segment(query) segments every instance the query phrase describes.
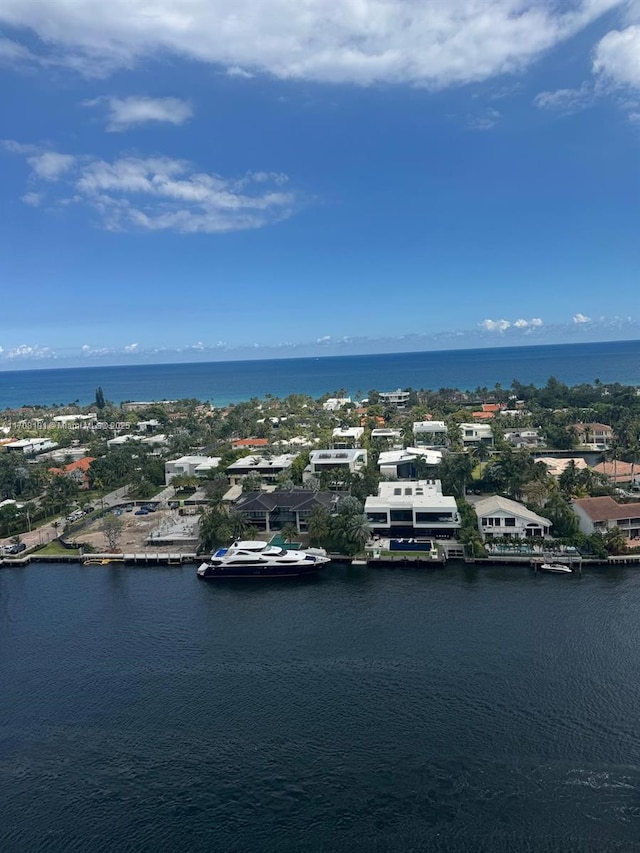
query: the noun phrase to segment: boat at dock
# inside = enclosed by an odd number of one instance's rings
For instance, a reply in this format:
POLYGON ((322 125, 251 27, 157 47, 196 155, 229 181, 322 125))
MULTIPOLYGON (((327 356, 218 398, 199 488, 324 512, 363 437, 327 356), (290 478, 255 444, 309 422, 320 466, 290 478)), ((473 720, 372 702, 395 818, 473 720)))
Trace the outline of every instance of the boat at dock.
POLYGON ((543 563, 539 565, 539 570, 554 573, 571 573, 573 572, 572 568, 564 564, 558 563, 543 563))
POLYGON ((201 564, 197 570, 198 579, 208 580, 252 578, 296 578, 316 574, 321 567, 330 561, 323 549, 313 549, 301 550, 289 549, 257 540, 237 541, 225 548, 220 548, 213 552, 210 558, 201 564))

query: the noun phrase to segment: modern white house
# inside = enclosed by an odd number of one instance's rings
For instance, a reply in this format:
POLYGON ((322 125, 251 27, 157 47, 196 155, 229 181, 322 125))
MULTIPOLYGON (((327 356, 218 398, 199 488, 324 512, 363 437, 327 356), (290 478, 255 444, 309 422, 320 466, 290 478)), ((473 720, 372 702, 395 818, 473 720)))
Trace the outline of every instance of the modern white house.
POLYGON ((442 421, 418 421, 413 423, 413 433, 416 446, 433 447, 442 447, 447 445, 448 441, 448 429, 446 424, 442 421))
POLYGON ((498 495, 494 495, 483 499, 475 503, 474 508, 478 521, 478 528, 484 539, 488 540, 499 537, 504 538, 524 538, 538 537, 543 538, 549 536, 552 524, 550 520, 539 515, 517 502, 498 495))
POLYGON ((108 448, 111 449, 121 446, 131 441, 142 441, 142 436, 140 435, 129 433, 125 433, 110 439, 106 443, 108 448))
POLYGON ((380 392, 379 395, 380 402, 384 405, 391 405, 400 408, 404 408, 408 402, 410 397, 410 392, 397 389, 396 391, 388 392, 380 392))
POLYGON ((165 484, 169 484, 174 477, 183 475, 203 477, 211 471, 217 469, 221 460, 221 457, 212 457, 193 455, 187 455, 176 459, 165 462, 165 484))
POLYGON ((462 423, 459 425, 463 446, 468 447, 476 446, 480 444, 485 444, 493 446, 494 442, 493 433, 490 425, 482 423, 462 423))
POLYGON ((402 432, 400 429, 388 428, 375 428, 371 430, 371 440, 382 440, 386 441, 388 445, 392 445, 402 442, 402 432))
POLYGON ((7 450, 14 451, 18 451, 26 455, 39 454, 59 447, 57 443, 47 438, 32 438, 30 439, 21 439, 12 441, 3 445, 7 450))
POLYGON ((381 535, 416 536, 447 538, 453 538, 462 525, 455 498, 442 494, 441 482, 437 480, 414 480, 400 483, 383 482, 379 484, 377 496, 368 496, 365 502, 365 513, 374 533, 381 535))
POLYGON ((545 440, 540 436, 538 428, 527 428, 529 429, 510 430, 504 431, 504 440, 513 447, 520 449, 530 449, 540 447, 545 445, 545 440))
POLYGON ((332 433, 332 445, 334 449, 342 449, 359 448, 364 434, 364 427, 336 427, 332 433))
POLYGON ((86 414, 75 414, 59 415, 52 418, 52 421, 57 424, 64 426, 75 424, 79 426, 83 423, 97 421, 97 413, 93 412, 86 414))
POLYGON ((379 455, 377 464, 382 476, 388 479, 405 479, 410 480, 416 478, 416 462, 418 458, 422 459, 427 466, 438 466, 442 460, 442 452, 430 449, 410 447, 397 450, 382 451, 379 455))
POLYGON ((345 397, 343 398, 328 398, 322 405, 323 410, 330 412, 332 412, 344 407, 352 402, 350 397, 345 397))
POLYGON ((226 472, 232 486, 241 484, 243 479, 250 474, 258 474, 265 484, 271 484, 276 483, 279 475, 290 470, 293 462, 298 454, 286 453, 274 456, 250 455, 240 458, 226 468, 226 472))
POLYGON ((309 464, 303 473, 303 482, 307 482, 329 471, 343 471, 353 474, 360 473, 367 465, 367 450, 358 448, 340 450, 332 449, 319 449, 311 451, 309 464))
POLYGON ((580 531, 588 535, 597 532, 604 533, 616 528, 622 530, 627 538, 632 540, 640 538, 640 502, 619 504, 609 496, 572 500, 571 507, 578 518, 580 531))

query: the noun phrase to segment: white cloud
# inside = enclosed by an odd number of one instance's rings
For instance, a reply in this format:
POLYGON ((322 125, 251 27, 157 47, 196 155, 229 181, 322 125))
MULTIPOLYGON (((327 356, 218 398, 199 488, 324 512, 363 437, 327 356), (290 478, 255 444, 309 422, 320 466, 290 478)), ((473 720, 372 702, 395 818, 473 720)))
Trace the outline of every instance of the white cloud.
POLYGON ((640 24, 635 24, 621 31, 615 30, 609 32, 601 39, 596 48, 592 70, 606 82, 613 86, 626 86, 634 88, 640 88, 640 24))
POLYGON ((594 94, 593 89, 589 84, 585 82, 578 88, 566 88, 553 91, 545 91, 538 94, 534 99, 534 103, 538 108, 546 110, 553 111, 566 115, 573 114, 589 107, 594 102, 594 94))
POLYGON ((525 330, 526 333, 530 333, 532 330, 540 328, 544 325, 542 318, 533 318, 529 320, 523 318, 519 318, 514 321, 503 319, 494 320, 492 319, 486 319, 478 324, 482 330, 492 333, 503 333, 510 329, 525 330))
MULTIPOLYGON (((259 228, 286 218, 291 214, 297 202, 295 193, 281 189, 288 179, 286 175, 276 172, 249 172, 236 181, 214 174, 197 171, 189 162, 163 157, 122 157, 111 162, 89 157, 76 157, 51 151, 42 152, 33 146, 7 141, 4 146, 11 152, 24 155, 32 169, 30 180, 37 190, 49 190, 51 204, 62 206, 72 203, 86 205, 96 212, 108 230, 142 229, 151 231, 170 230, 186 233, 212 233, 259 228)), ((47 196, 33 190, 22 198, 31 205, 47 196)))
POLYGON ((55 352, 49 347, 37 345, 31 345, 23 344, 14 348, 4 351, 3 356, 9 359, 34 359, 55 358, 55 352))
POLYGON ((43 52, 36 62, 65 64, 85 74, 100 74, 119 67, 129 67, 140 58, 171 53, 222 66, 234 75, 265 72, 279 78, 369 84, 380 81, 412 83, 440 87, 487 79, 496 75, 518 71, 543 53, 587 26, 608 10, 620 5, 623 0, 574 0, 568 4, 544 0, 450 0, 446 2, 421 2, 414 0, 343 0, 339 4, 319 0, 108 0, 2 0, 0 21, 17 29, 28 28, 38 36, 43 52))
POLYGON ((583 314, 578 312, 573 317, 573 324, 583 324, 591 322, 591 318, 583 314))
POLYGON ((48 151, 28 158, 28 163, 32 168, 35 175, 48 181, 56 181, 66 172, 71 169, 74 164, 75 160, 73 156, 52 151, 48 151))
POLYGON ((491 129, 493 127, 497 124, 501 117, 501 113, 497 110, 492 108, 487 108, 482 114, 468 117, 468 125, 473 129, 482 131, 491 129))
POLYGON ((512 323, 504 319, 497 320, 485 319, 479 324, 485 331, 502 333, 511 327, 512 323))
POLYGON ((125 345, 124 348, 124 352, 129 353, 134 353, 138 352, 139 348, 139 344, 137 343, 131 343, 133 344, 125 345))
POLYGON ((174 97, 154 98, 139 96, 132 96, 121 98, 111 96, 85 101, 83 105, 92 107, 107 104, 107 130, 114 132, 123 131, 132 126, 153 122, 165 122, 177 125, 184 124, 193 114, 193 108, 188 102, 174 97))
POLYGON ((39 193, 31 192, 27 192, 20 198, 24 203, 35 207, 39 206, 43 196, 39 193))

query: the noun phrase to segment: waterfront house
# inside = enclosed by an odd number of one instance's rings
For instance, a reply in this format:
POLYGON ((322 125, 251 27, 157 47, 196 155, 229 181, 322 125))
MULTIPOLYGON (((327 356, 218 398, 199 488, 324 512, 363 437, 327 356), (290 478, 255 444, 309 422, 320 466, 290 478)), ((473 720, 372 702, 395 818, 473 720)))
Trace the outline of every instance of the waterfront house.
POLYGON ((589 467, 584 459, 580 457, 550 457, 543 456, 534 458, 536 462, 541 462, 546 466, 548 473, 556 479, 573 463, 576 471, 580 471, 587 470, 589 467))
POLYGON ((374 533, 386 536, 411 536, 449 538, 455 537, 461 526, 461 522, 455 498, 442 494, 441 482, 437 480, 414 480, 400 483, 384 482, 379 484, 377 496, 367 496, 365 503, 365 513, 374 533))
POLYGON ((436 448, 446 446, 448 442, 448 429, 446 424, 442 421, 425 420, 413 422, 413 433, 416 446, 436 448))
POLYGON ((287 524, 294 524, 300 533, 307 533, 309 516, 316 507, 320 506, 330 511, 335 507, 340 497, 339 493, 306 489, 287 490, 269 492, 253 491, 244 493, 233 503, 233 510, 241 515, 245 522, 262 531, 269 533, 281 530, 287 524))
POLYGON ((640 502, 619 504, 611 496, 603 496, 575 500, 571 502, 571 506, 578 519, 581 532, 590 535, 596 532, 604 533, 616 528, 622 530, 628 539, 640 539, 640 502))
POLYGON ((550 535, 552 522, 528 509, 522 504, 498 495, 494 495, 477 501, 473 506, 478 520, 478 529, 485 540, 499 537, 506 538, 519 538, 546 537, 550 535))

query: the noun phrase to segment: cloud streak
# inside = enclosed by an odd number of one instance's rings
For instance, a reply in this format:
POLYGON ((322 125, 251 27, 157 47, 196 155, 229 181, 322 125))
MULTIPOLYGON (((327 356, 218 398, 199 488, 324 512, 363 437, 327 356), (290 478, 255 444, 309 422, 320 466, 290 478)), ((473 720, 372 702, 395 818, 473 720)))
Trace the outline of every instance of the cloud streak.
POLYGON ((182 233, 215 233, 260 228, 282 220, 291 215, 298 203, 297 194, 285 188, 289 178, 284 174, 259 171, 249 172, 238 179, 228 179, 216 174, 199 171, 190 162, 166 157, 122 157, 111 161, 85 156, 73 156, 7 140, 5 147, 9 152, 25 156, 30 169, 29 190, 23 197, 25 203, 36 206, 46 200, 49 206, 82 205, 93 210, 104 227, 111 230, 176 231, 182 233))

